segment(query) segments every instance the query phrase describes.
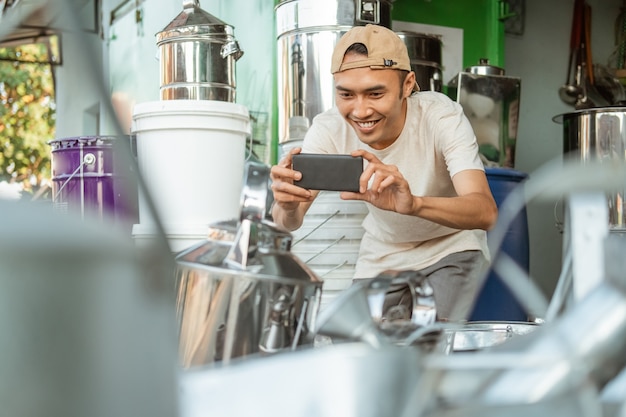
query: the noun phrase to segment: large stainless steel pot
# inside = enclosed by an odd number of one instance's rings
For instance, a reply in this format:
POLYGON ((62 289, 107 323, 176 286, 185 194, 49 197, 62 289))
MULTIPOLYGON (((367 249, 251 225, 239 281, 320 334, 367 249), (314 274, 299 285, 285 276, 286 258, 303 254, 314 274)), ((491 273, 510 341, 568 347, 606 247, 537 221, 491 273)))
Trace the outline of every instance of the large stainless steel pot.
POLYGON ((396 32, 406 45, 411 63, 411 69, 416 73, 416 79, 421 91, 429 90, 442 92, 442 43, 440 37, 416 32, 401 31, 396 32))
MULTIPOLYGON (((563 124, 563 152, 569 156, 576 158, 583 162, 593 160, 604 162, 619 162, 624 163, 626 158, 626 107, 605 107, 580 110, 555 116, 552 121, 563 124)), ((626 193, 626 185, 623 190, 607 195, 609 210, 609 222, 612 229, 626 229, 626 214, 623 204, 626 193)))
POLYGON ((278 132, 279 144, 302 137, 290 137, 290 126, 292 135, 295 128, 311 122, 314 116, 332 107, 334 103, 333 79, 330 70, 330 56, 338 39, 352 27, 372 23, 391 28, 392 0, 287 0, 279 3, 275 9, 276 21, 278 69, 277 80, 279 94, 278 105, 278 132))
POLYGON ((211 100, 235 102, 236 89, 235 70, 235 63, 243 54, 233 34, 234 28, 199 8, 199 0, 184 0, 183 11, 160 32, 156 35, 160 61, 160 96, 161 100, 186 99, 211 100))
POLYGON ((268 166, 250 162, 247 167, 247 184, 243 191, 241 219, 238 223, 222 222, 211 229, 210 238, 180 253, 177 257, 177 307, 180 332, 179 336, 181 363, 184 368, 217 362, 228 363, 231 359, 258 353, 276 353, 312 343, 314 325, 321 295, 322 281, 298 258, 290 252, 291 234, 265 219, 264 212, 267 201, 268 166))

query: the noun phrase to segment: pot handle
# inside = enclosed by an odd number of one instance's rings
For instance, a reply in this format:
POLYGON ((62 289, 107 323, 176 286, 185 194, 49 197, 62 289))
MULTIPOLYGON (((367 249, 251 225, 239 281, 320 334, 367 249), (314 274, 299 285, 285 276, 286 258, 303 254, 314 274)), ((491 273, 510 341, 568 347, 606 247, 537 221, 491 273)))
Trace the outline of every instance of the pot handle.
POLYGON ((240 49, 238 42, 234 40, 225 44, 221 47, 220 54, 223 59, 227 58, 228 56, 233 55, 233 57, 236 61, 242 57, 244 53, 244 51, 240 49))
POLYGON ((388 270, 381 273, 376 277, 370 280, 367 286, 368 292, 368 300, 373 317, 376 322, 394 318, 384 316, 390 309, 386 312, 383 306, 387 300, 394 302, 395 298, 392 294, 399 294, 408 289, 412 308, 409 312, 410 316, 410 321, 421 327, 432 325, 436 320, 436 308, 434 300, 433 289, 426 277, 418 271, 408 270, 388 270))
POLYGON ((270 196, 269 189, 269 176, 270 168, 266 165, 258 162, 248 161, 245 166, 244 179, 243 187, 240 198, 240 221, 249 220, 258 223, 267 217, 270 196))
MULTIPOLYGON (((240 210, 239 227, 232 246, 226 257, 226 263, 233 268, 242 270, 255 266, 254 258, 257 250, 266 244, 265 240, 269 240, 267 234, 272 235, 271 227, 264 224, 268 211, 270 194, 269 189, 269 166, 258 162, 248 161, 245 166, 244 181, 240 199, 240 210)), ((276 242, 282 242, 290 248, 290 234, 285 232, 283 236, 278 236, 278 233, 273 233, 276 242)))
POLYGON ((183 8, 184 10, 196 7, 200 7, 199 0, 183 0, 183 8))

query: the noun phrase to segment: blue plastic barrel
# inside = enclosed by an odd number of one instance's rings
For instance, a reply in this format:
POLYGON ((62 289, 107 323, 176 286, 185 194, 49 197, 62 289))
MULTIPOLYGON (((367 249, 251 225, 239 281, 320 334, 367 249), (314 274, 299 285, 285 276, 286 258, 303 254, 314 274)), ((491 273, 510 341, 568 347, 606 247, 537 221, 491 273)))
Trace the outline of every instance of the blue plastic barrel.
MULTIPOLYGON (((528 321, 528 316, 517 299, 503 282, 500 276, 492 270, 486 279, 484 286, 480 292, 473 310, 469 317, 469 321, 528 321)), ((529 242, 527 216, 525 208, 517 216, 508 228, 500 250, 509 255, 525 271, 529 271, 529 242)), ((502 204, 511 191, 527 178, 527 174, 508 168, 494 168, 485 168, 487 178, 493 195, 498 206, 502 204)), ((497 252, 491 256, 497 258, 497 252)))

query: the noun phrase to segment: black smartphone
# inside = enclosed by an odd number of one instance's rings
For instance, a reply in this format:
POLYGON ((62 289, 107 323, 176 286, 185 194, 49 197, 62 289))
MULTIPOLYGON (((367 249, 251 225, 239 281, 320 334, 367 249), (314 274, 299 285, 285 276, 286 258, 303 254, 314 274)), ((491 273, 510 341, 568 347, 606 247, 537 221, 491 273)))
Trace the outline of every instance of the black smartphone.
POLYGON ((292 160, 293 169, 302 173, 302 177, 300 181, 296 181, 293 183, 305 189, 319 190, 359 192, 359 179, 363 171, 363 158, 344 154, 323 154, 302 153, 293 155, 292 160))

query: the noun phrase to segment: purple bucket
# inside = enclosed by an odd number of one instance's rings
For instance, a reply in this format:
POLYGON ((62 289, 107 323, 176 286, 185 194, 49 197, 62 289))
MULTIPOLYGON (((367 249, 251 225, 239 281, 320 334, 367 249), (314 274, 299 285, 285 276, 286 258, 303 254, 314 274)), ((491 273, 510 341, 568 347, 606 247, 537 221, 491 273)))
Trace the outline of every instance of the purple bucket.
POLYGON ((53 202, 55 210, 73 215, 79 215, 82 219, 111 220, 129 229, 138 221, 138 209, 136 179, 131 165, 130 138, 119 138, 112 136, 85 136, 52 140, 48 142, 52 149, 51 158, 53 202), (120 152, 127 152, 126 156, 120 152))

